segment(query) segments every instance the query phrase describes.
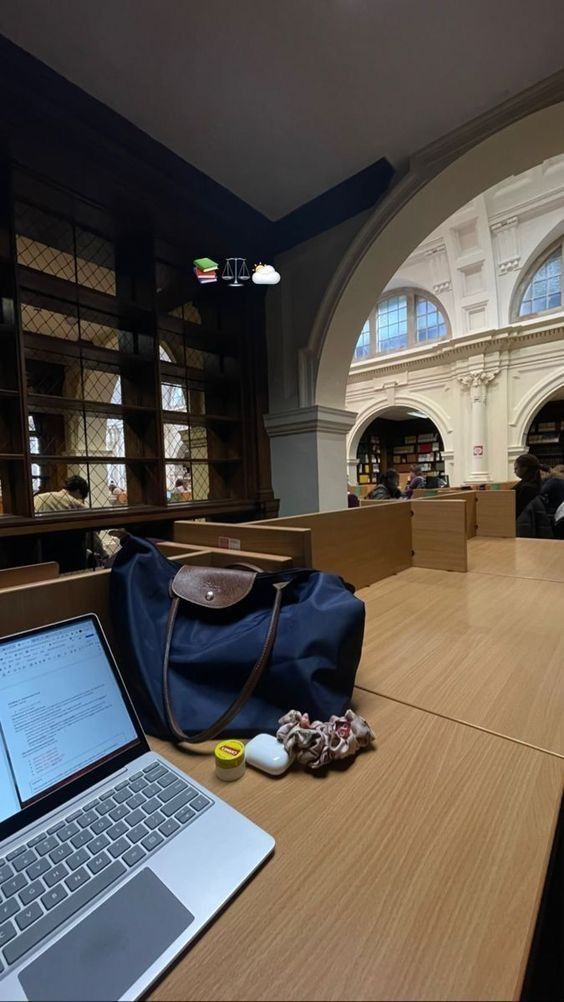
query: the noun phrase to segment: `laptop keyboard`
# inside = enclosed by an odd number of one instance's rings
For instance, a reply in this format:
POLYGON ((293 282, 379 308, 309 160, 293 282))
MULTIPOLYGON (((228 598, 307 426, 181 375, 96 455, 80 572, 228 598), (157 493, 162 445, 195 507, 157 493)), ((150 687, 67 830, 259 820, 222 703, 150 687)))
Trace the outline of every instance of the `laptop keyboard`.
POLYGON ((0 859, 0 973, 17 962, 66 921, 101 894, 116 881, 189 824, 196 821, 214 802, 160 763, 156 762, 109 790, 0 859))

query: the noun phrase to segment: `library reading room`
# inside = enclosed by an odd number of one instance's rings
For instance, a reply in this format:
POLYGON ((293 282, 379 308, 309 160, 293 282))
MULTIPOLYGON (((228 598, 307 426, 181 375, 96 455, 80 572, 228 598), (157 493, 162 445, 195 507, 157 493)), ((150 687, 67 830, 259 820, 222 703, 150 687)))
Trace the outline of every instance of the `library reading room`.
POLYGON ((277 3, 176 0, 4 0, 0 6, 0 987, 0 1002, 389 1002, 560 1002, 564 997, 564 216, 564 6, 556 0, 473 0, 287 0, 277 3))

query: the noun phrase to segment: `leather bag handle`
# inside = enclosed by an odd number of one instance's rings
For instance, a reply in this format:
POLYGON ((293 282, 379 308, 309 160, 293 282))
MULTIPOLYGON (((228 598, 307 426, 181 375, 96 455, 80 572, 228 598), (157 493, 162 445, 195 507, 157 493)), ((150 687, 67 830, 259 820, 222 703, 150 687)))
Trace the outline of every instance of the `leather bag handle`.
POLYGON ((265 671, 275 642, 282 603, 282 592, 288 581, 274 583, 275 595, 270 621, 261 653, 240 693, 224 713, 205 729, 193 735, 187 735, 180 726, 174 714, 171 698, 169 680, 170 654, 175 623, 181 599, 177 594, 172 593, 172 601, 167 623, 162 679, 165 716, 170 730, 176 740, 193 744, 198 744, 216 737, 239 712, 251 697, 265 671))

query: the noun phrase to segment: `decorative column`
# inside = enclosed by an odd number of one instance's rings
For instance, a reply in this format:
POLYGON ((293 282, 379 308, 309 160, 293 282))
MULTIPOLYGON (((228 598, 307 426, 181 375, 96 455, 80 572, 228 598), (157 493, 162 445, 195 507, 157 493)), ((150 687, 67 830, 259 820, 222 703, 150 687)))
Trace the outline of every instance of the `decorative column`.
POLYGON ((489 478, 487 451, 487 387, 497 376, 499 369, 489 371, 483 370, 472 370, 467 374, 457 377, 463 388, 469 390, 471 402, 471 421, 470 426, 471 448, 471 470, 468 480, 472 482, 486 482, 489 478))

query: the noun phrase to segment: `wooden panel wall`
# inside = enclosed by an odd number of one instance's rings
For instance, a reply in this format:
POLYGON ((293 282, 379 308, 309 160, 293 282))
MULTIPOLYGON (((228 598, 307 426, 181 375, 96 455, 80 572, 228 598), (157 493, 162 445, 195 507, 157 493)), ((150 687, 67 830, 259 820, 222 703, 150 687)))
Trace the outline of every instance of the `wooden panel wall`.
POLYGON ((413 566, 422 567, 463 572, 467 572, 466 508, 464 500, 420 499, 411 502, 411 509, 413 513, 412 526, 413 566))

